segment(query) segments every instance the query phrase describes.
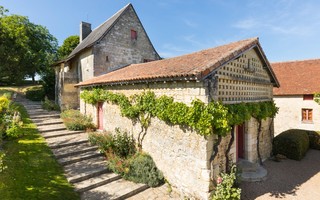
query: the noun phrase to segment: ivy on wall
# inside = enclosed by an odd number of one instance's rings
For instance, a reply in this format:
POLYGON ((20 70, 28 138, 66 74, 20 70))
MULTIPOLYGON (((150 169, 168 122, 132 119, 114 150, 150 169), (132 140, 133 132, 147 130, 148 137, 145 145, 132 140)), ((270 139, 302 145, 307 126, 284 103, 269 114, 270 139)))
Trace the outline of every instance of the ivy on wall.
POLYGON ((260 121, 269 117, 272 118, 277 114, 278 110, 273 101, 234 104, 224 105, 220 102, 211 101, 208 105, 198 99, 193 100, 190 106, 187 105, 181 102, 174 102, 174 98, 163 95, 164 96, 157 97, 153 91, 147 91, 128 97, 120 93, 114 93, 101 88, 84 89, 80 96, 85 102, 90 104, 95 105, 99 102, 108 102, 119 106, 122 115, 133 120, 139 120, 139 121, 145 129, 149 126, 151 118, 156 117, 168 123, 175 125, 180 125, 189 127, 195 130, 199 134, 205 136, 215 134, 219 136, 225 136, 231 129, 235 125, 241 124, 253 117, 260 121))

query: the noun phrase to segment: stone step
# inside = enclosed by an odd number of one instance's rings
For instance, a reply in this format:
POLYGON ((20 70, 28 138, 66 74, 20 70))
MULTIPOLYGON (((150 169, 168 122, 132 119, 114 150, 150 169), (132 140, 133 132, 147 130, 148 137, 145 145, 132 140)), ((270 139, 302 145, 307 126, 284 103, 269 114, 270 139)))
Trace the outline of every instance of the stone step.
MULTIPOLYGON (((68 134, 64 136, 58 137, 54 137, 46 138, 46 141, 49 146, 62 145, 67 143, 71 143, 79 141, 86 140, 88 139, 88 137, 87 133, 83 132, 78 132, 78 134, 68 134)), ((61 130, 63 131, 57 131, 43 134, 44 137, 46 137, 50 135, 56 135, 54 134, 60 135, 58 134, 77 132, 75 131, 61 130)))
POLYGON ((37 130, 42 131, 58 128, 65 128, 66 126, 62 123, 58 123, 60 124, 50 124, 45 126, 41 126, 37 128, 39 129, 37 130))
POLYGON ((64 129, 62 128, 61 130, 53 131, 49 131, 41 132, 42 136, 47 139, 59 137, 69 136, 72 135, 82 134, 85 132, 83 131, 70 131, 64 128, 64 129))
POLYGON ((88 143, 83 143, 79 144, 71 146, 67 146, 60 148, 52 149, 52 151, 57 159, 58 159, 70 156, 79 154, 90 151, 97 151, 98 149, 98 147, 96 146, 92 146, 88 143))
POLYGON ((127 198, 127 200, 153 200, 157 199, 166 200, 179 200, 183 199, 178 193, 172 190, 168 184, 163 184, 163 185, 153 188, 149 188, 131 197, 127 198))
POLYGON ((53 128, 53 126, 50 130, 49 127, 44 128, 40 129, 42 128, 39 129, 38 127, 38 131, 41 133, 48 133, 49 132, 50 133, 60 131, 67 130, 66 127, 62 126, 64 127, 59 127, 53 128), (47 128, 49 129, 46 129, 47 128))
POLYGON ((73 146, 85 143, 86 143, 90 142, 86 139, 83 139, 78 141, 67 143, 59 144, 55 144, 49 145, 48 143, 48 146, 52 149, 62 148, 70 146, 73 146))
POLYGON ((99 157, 95 157, 97 158, 93 158, 78 162, 74 163, 64 166, 65 173, 67 178, 70 183, 75 183, 100 175, 100 174, 109 173, 110 171, 107 167, 107 162, 105 158, 99 157))
POLYGON ((241 180, 243 181, 254 182, 258 182, 266 180, 267 176, 267 170, 262 167, 263 166, 258 166, 256 170, 255 171, 251 171, 250 173, 250 171, 244 172, 241 173, 241 180))
POLYGON ((43 126, 54 125, 58 125, 63 124, 63 121, 61 120, 56 120, 58 121, 54 121, 50 122, 51 121, 38 123, 36 125, 39 127, 43 126))
POLYGON ((117 180, 121 179, 121 176, 114 173, 107 173, 94 177, 88 179, 74 184, 75 189, 76 191, 81 193, 107 184, 117 180))
POLYGON ((247 160, 245 160, 241 159, 237 164, 239 168, 240 168, 242 172, 255 172, 257 169, 259 165, 258 163, 254 163, 250 162, 247 160))
POLYGON ((37 126, 41 126, 49 124, 53 123, 51 124, 58 123, 63 123, 62 119, 60 118, 54 118, 52 119, 48 118, 46 119, 33 119, 33 121, 37 126))
POLYGON ((35 114, 37 115, 32 115, 30 116, 29 114, 29 116, 31 120, 38 119, 47 119, 56 118, 60 118, 60 114, 43 114, 39 115, 41 114, 35 114))
POLYGON ((120 179, 110 183, 93 189, 82 193, 81 198, 81 200, 101 199, 120 200, 128 198, 132 196, 149 188, 147 185, 143 184, 139 184, 124 180, 125 179, 120 179))
POLYGON ((64 157, 59 159, 58 160, 59 163, 64 166, 67 165, 74 163, 81 162, 79 161, 87 160, 93 158, 100 157, 101 159, 105 159, 104 154, 101 153, 93 150, 94 151, 90 151, 74 155, 68 157, 64 157))

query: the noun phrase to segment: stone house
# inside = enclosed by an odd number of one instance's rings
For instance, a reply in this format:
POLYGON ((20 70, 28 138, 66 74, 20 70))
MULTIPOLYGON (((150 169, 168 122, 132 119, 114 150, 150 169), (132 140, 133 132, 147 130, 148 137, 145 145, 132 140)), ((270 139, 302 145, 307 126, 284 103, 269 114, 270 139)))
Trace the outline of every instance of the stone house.
MULTIPOLYGON (((146 90, 152 91, 158 96, 165 95, 173 97, 175 101, 190 104, 195 98, 207 103, 214 101, 220 101, 225 104, 233 104, 243 102, 249 102, 272 101, 273 95, 273 86, 278 88, 279 84, 261 47, 258 38, 252 38, 173 58, 138 64, 134 64, 82 82, 77 85, 81 90, 97 86, 113 92, 125 94, 127 96, 140 93, 146 90)), ((172 186, 177 188, 182 194, 192 196, 201 199, 208 199, 212 181, 211 177, 223 171, 226 160, 225 152, 231 135, 224 137, 218 148, 218 152, 214 152, 214 144, 216 140, 216 136, 203 137, 190 130, 181 129, 178 125, 170 125, 156 118, 152 118, 143 142, 142 149, 150 154, 158 167, 172 186), (214 160, 210 159, 214 153, 218 153, 214 160)), ((142 127, 134 123, 129 119, 121 116, 119 107, 102 101, 96 105, 87 104, 81 99, 80 104, 80 112, 91 116, 100 129, 112 131, 116 128, 132 133, 136 139, 138 134, 142 127)), ((235 141, 232 145, 228 156, 235 164, 240 158, 254 163, 258 162, 257 149, 257 136, 258 122, 252 118, 240 126, 235 127, 235 141)), ((260 150, 262 159, 268 158, 272 149, 273 125, 272 119, 262 120, 260 144, 260 150)))
POLYGON ((320 106, 314 100, 314 93, 320 92, 320 59, 313 59, 311 60, 294 61, 284 62, 272 63, 272 67, 281 85, 281 87, 273 89, 275 103, 279 107, 279 111, 274 121, 275 135, 277 135, 286 130, 291 129, 299 129, 312 130, 316 131, 320 130, 320 106))
POLYGON ((160 59, 160 57, 153 46, 143 26, 132 5, 128 4, 95 29, 91 31, 91 24, 85 22, 81 22, 80 27, 80 43, 71 53, 66 59, 56 63, 54 66, 56 75, 56 86, 55 90, 56 98, 56 103, 58 103, 62 109, 67 108, 79 108, 79 90, 73 86, 81 81, 85 81, 94 77, 107 73, 134 63, 146 62, 160 59))

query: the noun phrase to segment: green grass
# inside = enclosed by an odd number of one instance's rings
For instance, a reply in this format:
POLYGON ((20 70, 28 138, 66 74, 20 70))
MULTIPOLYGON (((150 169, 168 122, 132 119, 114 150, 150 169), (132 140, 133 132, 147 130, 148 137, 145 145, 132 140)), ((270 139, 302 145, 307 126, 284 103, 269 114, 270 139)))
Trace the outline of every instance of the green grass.
POLYGON ((18 139, 6 141, 3 146, 3 149, 6 154, 4 160, 4 164, 8 167, 0 175, 0 199, 12 200, 27 199, 40 199, 50 200, 57 199, 55 200, 66 199, 71 200, 76 199, 80 199, 79 195, 74 190, 71 184, 68 183, 63 173, 62 167, 58 164, 49 148, 46 144, 44 139, 40 135, 37 130, 35 124, 28 118, 28 114, 23 106, 18 104, 18 107, 21 113, 24 122, 23 129, 23 135, 18 139))
POLYGON ((9 89, 1 89, 0 87, 0 96, 4 95, 8 95, 9 99, 11 96, 11 95, 15 92, 9 89))

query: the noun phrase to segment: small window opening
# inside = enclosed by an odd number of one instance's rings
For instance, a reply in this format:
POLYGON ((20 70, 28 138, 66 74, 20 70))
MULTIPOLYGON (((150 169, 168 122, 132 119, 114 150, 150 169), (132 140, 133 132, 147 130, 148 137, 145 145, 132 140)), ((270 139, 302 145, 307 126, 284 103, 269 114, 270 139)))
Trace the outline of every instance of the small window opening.
POLYGON ((131 30, 131 40, 137 40, 137 32, 135 30, 131 30))

